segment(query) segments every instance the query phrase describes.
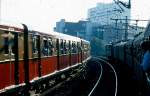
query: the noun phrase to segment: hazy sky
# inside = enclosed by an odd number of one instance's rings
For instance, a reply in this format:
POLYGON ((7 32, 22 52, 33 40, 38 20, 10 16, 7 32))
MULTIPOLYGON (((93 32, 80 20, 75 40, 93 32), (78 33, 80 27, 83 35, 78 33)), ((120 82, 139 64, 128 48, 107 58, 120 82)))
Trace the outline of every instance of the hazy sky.
MULTIPOLYGON (((87 11, 88 9, 96 6, 96 3, 100 2, 109 3, 114 1, 112 0, 0 0, 0 15, 1 19, 11 21, 22 23, 24 23, 31 26, 36 29, 46 31, 48 32, 53 30, 53 26, 54 27, 56 22, 63 18, 67 20, 65 21, 76 21, 87 18, 87 11)), ((150 17, 150 1, 148 0, 131 0, 132 2, 132 7, 131 14, 132 18, 137 19, 137 18, 142 19, 149 19, 150 17)), ((124 1, 129 1, 127 0, 121 0, 124 1)))

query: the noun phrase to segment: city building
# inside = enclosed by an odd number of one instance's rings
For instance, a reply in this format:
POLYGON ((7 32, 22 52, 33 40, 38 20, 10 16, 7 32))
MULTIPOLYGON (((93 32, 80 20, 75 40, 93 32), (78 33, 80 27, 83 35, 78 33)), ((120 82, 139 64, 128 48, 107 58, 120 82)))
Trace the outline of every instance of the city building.
MULTIPOLYGON (((100 37, 100 39, 102 39, 106 41, 107 42, 109 42, 121 40, 124 38, 125 40, 125 32, 124 28, 126 23, 130 24, 129 23, 129 20, 126 21, 126 19, 130 19, 131 15, 130 17, 130 9, 124 8, 123 10, 121 9, 120 8, 117 4, 113 3, 97 3, 97 6, 89 9, 88 12, 88 19, 91 24, 89 24, 91 29, 93 30, 87 30, 87 34, 90 34, 94 36, 95 35, 96 35, 98 34, 94 31, 98 29, 93 29, 98 27, 96 26, 99 26, 98 30, 103 30, 103 36, 100 37)), ((101 34, 100 32, 98 35, 101 34)), ((89 27, 88 25, 87 27, 89 27)))
POLYGON ((86 28, 87 24, 88 21, 84 21, 72 22, 66 22, 65 19, 62 19, 58 22, 56 22, 56 28, 55 26, 54 31, 59 32, 70 35, 75 36, 82 38, 84 38, 85 40, 86 36, 86 32, 87 28, 86 30, 87 26, 86 28))
POLYGON ((93 8, 90 8, 88 11, 88 20, 92 22, 93 23, 97 23, 101 25, 109 25, 114 24, 114 21, 111 19, 125 19, 126 15, 128 19, 129 17, 130 19, 131 11, 132 10, 124 8, 124 11, 122 11, 118 5, 114 3, 97 3, 97 6, 93 8))

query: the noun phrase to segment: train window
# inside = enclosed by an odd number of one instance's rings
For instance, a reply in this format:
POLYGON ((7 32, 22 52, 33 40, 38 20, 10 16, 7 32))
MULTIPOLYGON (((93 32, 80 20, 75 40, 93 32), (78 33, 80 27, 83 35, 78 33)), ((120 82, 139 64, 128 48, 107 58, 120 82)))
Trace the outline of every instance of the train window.
POLYGON ((72 53, 74 53, 75 52, 74 47, 74 42, 72 42, 72 53))
POLYGON ((55 38, 52 39, 53 47, 54 47, 53 50, 53 55, 57 55, 57 39, 55 38))
POLYGON ((89 50, 88 49, 88 45, 86 43, 84 46, 85 51, 89 50))
POLYGON ((5 31, 4 34, 1 35, 1 36, 3 39, 3 44, 0 50, 0 52, 4 51, 4 54, 8 54, 11 53, 11 56, 14 52, 14 34, 7 31, 5 31))
POLYGON ((54 47, 53 43, 52 38, 49 38, 48 41, 48 46, 49 50, 48 48, 48 54, 49 56, 53 55, 54 51, 54 47))
POLYGON ((42 49, 42 53, 44 56, 48 56, 48 40, 45 38, 43 38, 43 44, 42 49))
POLYGON ((1 49, 2 51, 4 47, 4 54, 9 54, 9 41, 8 37, 4 37, 4 45, 2 46, 5 46, 1 49))
POLYGON ((64 44, 64 48, 63 46, 64 50, 64 54, 67 54, 67 44, 65 39, 64 44))
POLYGON ((76 45, 74 41, 72 44, 72 53, 76 53, 77 49, 76 51, 76 45))
POLYGON ((67 50, 66 54, 69 54, 69 49, 70 51, 69 44, 69 40, 66 44, 66 50, 67 50))
POLYGON ((78 53, 82 52, 81 51, 81 45, 79 41, 77 44, 78 53))
POLYGON ((64 43, 63 45, 63 40, 61 40, 60 45, 60 53, 63 54, 64 52, 63 47, 64 43))
POLYGON ((14 53, 15 49, 14 51, 15 48, 14 43, 14 33, 13 32, 5 31, 0 30, 0 60, 3 60, 14 59, 14 55, 15 51, 14 53))
POLYGON ((33 54, 37 54, 38 52, 38 40, 37 36, 33 36, 32 41, 32 50, 33 54))

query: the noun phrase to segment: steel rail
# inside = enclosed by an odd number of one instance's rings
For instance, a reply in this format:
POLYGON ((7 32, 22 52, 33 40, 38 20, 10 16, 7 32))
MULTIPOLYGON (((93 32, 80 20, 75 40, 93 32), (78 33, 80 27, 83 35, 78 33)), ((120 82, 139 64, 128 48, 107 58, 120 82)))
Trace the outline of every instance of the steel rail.
POLYGON ((118 81, 117 74, 113 66, 108 62, 100 58, 94 57, 95 58, 99 60, 104 62, 105 63, 109 66, 110 66, 114 73, 116 78, 116 84, 115 95, 113 96, 117 96, 118 86, 118 81))
POLYGON ((94 86, 92 90, 88 95, 89 96, 91 96, 98 85, 100 81, 102 76, 103 68, 100 62, 96 61, 93 61, 98 63, 99 63, 99 64, 101 68, 101 75, 100 73, 99 78, 94 86))
MULTIPOLYGON (((117 96, 118 88, 118 81, 117 74, 113 66, 108 62, 102 59, 97 57, 92 57, 98 60, 100 61, 98 62, 99 61, 94 61, 100 63, 101 69, 102 67, 102 66, 100 62, 101 61, 108 65, 113 71, 116 78, 116 84, 115 91, 115 95, 113 96, 117 96)), ((92 96, 93 93, 95 89, 99 83, 102 76, 103 69, 102 68, 100 76, 97 82, 92 90, 88 96, 92 96)))

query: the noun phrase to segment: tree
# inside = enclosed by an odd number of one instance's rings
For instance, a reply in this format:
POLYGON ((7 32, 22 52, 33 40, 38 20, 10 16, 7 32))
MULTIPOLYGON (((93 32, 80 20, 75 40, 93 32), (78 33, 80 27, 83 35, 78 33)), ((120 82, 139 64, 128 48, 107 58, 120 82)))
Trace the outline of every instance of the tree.
POLYGON ((103 40, 96 37, 93 37, 91 41, 91 55, 94 56, 100 56, 105 55, 105 51, 104 42, 103 40))

